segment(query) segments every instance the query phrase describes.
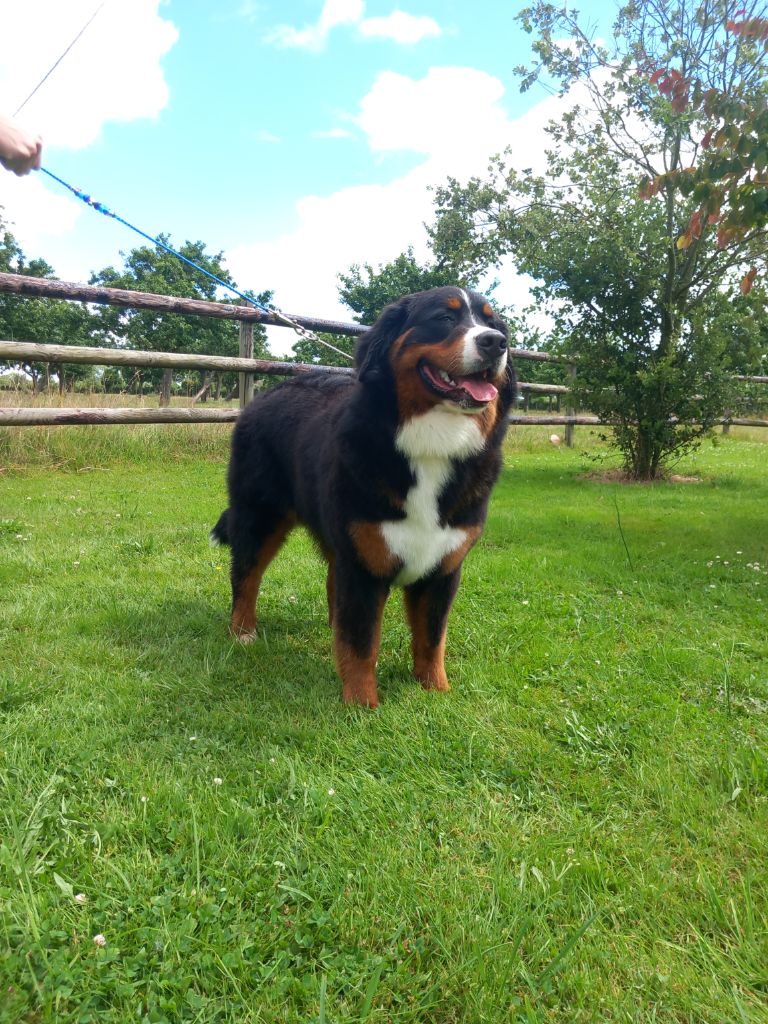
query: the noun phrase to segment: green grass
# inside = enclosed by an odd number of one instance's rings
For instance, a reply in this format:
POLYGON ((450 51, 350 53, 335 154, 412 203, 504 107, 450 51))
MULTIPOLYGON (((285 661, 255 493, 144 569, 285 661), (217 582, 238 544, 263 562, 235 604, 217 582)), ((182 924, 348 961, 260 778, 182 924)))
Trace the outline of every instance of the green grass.
MULTIPOLYGON (((381 708, 373 713, 341 706, 325 615, 323 570, 305 537, 295 534, 264 582, 258 642, 241 648, 227 639, 227 553, 208 548, 207 532, 222 508, 227 428, 94 428, 7 431, 0 445, 0 810, 0 1022, 233 1022, 403 1022, 680 1022, 722 1024, 768 1021, 768 630, 767 445, 745 434, 706 449, 679 469, 701 483, 628 487, 583 479, 590 467, 577 452, 548 447, 532 429, 514 431, 484 539, 468 560, 448 635, 449 696, 423 692, 408 676, 408 639, 398 594, 387 608, 380 665, 381 708)), ((593 455, 599 450, 583 430, 576 437, 593 455)))

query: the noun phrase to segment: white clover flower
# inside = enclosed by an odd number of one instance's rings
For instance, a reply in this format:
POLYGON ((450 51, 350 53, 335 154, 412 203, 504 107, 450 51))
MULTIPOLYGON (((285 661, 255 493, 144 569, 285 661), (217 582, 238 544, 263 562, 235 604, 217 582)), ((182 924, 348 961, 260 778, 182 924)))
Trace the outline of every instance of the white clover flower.
POLYGON ((223 782, 222 778, 218 777, 214 777, 212 781, 215 786, 221 786, 223 782))
POLYGON ((107 942, 106 938, 103 934, 99 933, 93 937, 93 942, 97 947, 102 947, 106 946, 107 942))

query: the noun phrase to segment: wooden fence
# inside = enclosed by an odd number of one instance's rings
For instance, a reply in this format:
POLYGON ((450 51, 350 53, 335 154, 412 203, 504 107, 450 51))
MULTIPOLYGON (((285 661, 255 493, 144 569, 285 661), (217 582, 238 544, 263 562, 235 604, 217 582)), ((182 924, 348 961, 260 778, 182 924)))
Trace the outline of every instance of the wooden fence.
MULTIPOLYGON (((32 342, 0 340, 0 360, 57 364, 81 364, 239 372, 240 378, 239 396, 241 409, 252 398, 254 376, 267 375, 292 376, 312 370, 339 373, 352 373, 352 368, 323 366, 253 358, 253 324, 285 326, 278 318, 257 308, 56 281, 0 272, 0 291, 30 298, 51 298, 224 319, 240 323, 240 357, 231 357, 101 348, 32 342)), ((0 408, 0 426, 218 422, 235 421, 239 408, 0 408)), ((598 416, 578 415, 569 403, 564 415, 510 415, 511 424, 565 426, 565 444, 572 445, 575 425, 599 425, 598 416)), ((365 326, 289 314, 291 320, 308 329, 344 336, 359 336, 367 330, 365 326)), ((576 366, 562 358, 546 353, 512 348, 513 359, 566 364, 570 378, 575 376, 576 366)), ((558 397, 570 393, 568 386, 520 381, 522 395, 545 394, 558 397)), ((732 424, 768 428, 768 420, 725 417, 721 420, 725 430, 732 424)), ((738 380, 768 384, 768 377, 738 376, 738 380)))

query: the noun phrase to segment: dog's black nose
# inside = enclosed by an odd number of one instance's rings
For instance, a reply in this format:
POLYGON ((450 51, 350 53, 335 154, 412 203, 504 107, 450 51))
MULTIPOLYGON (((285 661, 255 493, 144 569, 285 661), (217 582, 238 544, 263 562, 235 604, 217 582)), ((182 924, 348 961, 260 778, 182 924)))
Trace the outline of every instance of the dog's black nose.
POLYGON ((479 353, 486 357, 493 358, 500 356, 505 350, 507 346, 507 340, 503 333, 494 329, 489 329, 476 336, 475 341, 479 353))

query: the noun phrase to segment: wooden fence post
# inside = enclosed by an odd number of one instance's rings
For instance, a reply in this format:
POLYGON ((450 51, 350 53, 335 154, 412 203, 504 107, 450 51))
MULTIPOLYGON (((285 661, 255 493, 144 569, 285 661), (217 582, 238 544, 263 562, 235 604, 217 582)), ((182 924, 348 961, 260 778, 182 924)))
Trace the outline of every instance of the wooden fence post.
MULTIPOLYGON (((253 322, 240 320, 239 329, 239 354, 241 358, 253 358, 253 341, 254 333, 253 322)), ((239 403, 241 410, 253 399, 254 385, 254 378, 252 373, 240 373, 239 378, 239 403)))
MULTIPOLYGON (((573 443, 575 428, 574 423, 567 423, 565 430, 565 442, 567 447, 573 447, 573 443)), ((576 413, 572 392, 569 391, 565 413, 566 417, 573 417, 576 413)), ((576 374, 576 368, 575 364, 569 364, 568 369, 569 385, 572 389, 576 374)))

